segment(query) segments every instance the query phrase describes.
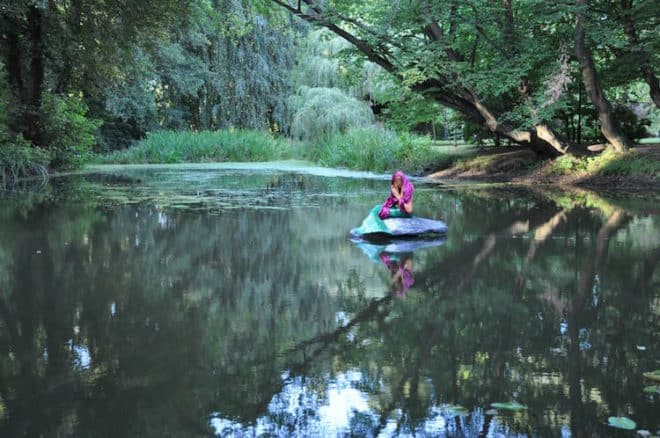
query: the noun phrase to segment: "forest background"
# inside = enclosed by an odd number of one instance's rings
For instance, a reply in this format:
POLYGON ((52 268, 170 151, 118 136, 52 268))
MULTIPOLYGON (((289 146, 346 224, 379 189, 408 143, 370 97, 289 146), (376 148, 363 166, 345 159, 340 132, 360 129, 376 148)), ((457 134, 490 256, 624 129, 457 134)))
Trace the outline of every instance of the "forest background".
POLYGON ((660 49, 657 3, 651 0, 543 1, 539 0, 403 1, 379 0, 360 2, 333 0, 287 2, 279 0, 3 0, 0 4, 0 166, 3 182, 82 166, 90 161, 110 163, 155 163, 268 160, 302 158, 327 166, 383 171, 400 168, 413 173, 428 173, 449 166, 462 169, 485 167, 484 157, 496 152, 525 151, 505 165, 527 169, 543 166, 549 179, 568 173, 591 171, 658 180, 657 147, 639 145, 656 143, 660 132, 660 88, 657 77, 660 49))

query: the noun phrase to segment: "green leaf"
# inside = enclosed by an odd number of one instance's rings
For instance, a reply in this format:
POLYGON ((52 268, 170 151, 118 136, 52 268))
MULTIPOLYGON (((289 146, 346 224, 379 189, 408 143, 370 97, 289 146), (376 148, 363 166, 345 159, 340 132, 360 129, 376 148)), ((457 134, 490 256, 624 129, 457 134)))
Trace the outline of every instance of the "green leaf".
POLYGON ((645 372, 643 375, 645 378, 656 381, 660 381, 660 369, 649 372, 645 372))
POLYGON ((502 403, 498 402, 494 403, 491 404, 491 407, 497 409, 501 410, 516 411, 526 410, 527 408, 528 407, 517 402, 513 401, 514 402, 502 403))
POLYGON ((633 430, 637 427, 636 423, 632 420, 626 417, 609 417, 608 422, 610 426, 615 428, 627 430, 633 430))

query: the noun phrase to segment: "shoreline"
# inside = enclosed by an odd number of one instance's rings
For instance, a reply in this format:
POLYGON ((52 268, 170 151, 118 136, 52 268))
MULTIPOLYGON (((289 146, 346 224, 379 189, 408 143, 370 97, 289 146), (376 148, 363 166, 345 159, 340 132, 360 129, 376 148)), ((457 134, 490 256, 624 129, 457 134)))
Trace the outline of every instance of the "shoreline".
MULTIPOLYGON (((631 190, 654 191, 660 190, 660 179, 657 174, 635 174, 631 175, 621 174, 603 174, 598 171, 570 170, 559 173, 553 173, 553 167, 557 163, 556 159, 539 160, 537 156, 529 149, 516 149, 518 150, 483 151, 465 162, 453 162, 436 170, 425 170, 424 175, 430 179, 443 182, 484 183, 565 188, 574 188, 596 190, 631 190)), ((660 162, 660 147, 654 146, 641 148, 631 152, 634 159, 639 159, 651 162, 660 162)))
MULTIPOLYGON (((425 178, 433 182, 444 184, 491 184, 530 187, 536 186, 549 188, 572 189, 584 189, 601 191, 629 191, 660 192, 660 178, 654 175, 627 175, 619 174, 607 175, 576 171, 570 171, 563 174, 551 174, 547 169, 554 164, 555 159, 539 160, 531 150, 527 149, 508 150, 485 150, 464 161, 453 161, 435 168, 431 167, 415 172, 407 172, 410 176, 425 178)), ((254 162, 250 161, 241 161, 161 163, 120 164, 98 163, 92 162, 78 170, 49 173, 46 179, 86 173, 119 171, 123 168, 150 169, 161 167, 190 168, 201 170, 217 170, 222 169, 239 170, 257 167, 266 170, 298 170, 304 168, 313 174, 342 177, 362 177, 379 179, 389 174, 368 170, 328 167, 306 160, 291 159, 254 162)), ((644 159, 660 162, 660 147, 650 147, 634 152, 644 159)), ((44 181, 41 177, 20 178, 19 182, 44 181)))

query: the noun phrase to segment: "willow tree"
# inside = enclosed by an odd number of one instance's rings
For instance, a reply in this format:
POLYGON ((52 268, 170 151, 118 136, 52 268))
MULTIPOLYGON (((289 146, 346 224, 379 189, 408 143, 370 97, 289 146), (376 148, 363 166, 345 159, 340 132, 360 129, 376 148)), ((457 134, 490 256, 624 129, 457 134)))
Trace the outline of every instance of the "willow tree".
POLYGON ((299 43, 299 49, 296 63, 290 74, 296 88, 287 101, 290 123, 289 132, 293 137, 306 140, 316 140, 328 135, 346 132, 350 129, 371 126, 375 120, 373 112, 369 106, 361 97, 352 92, 350 79, 340 58, 350 44, 326 31, 318 30, 307 33, 299 43))
MULTIPOLYGON (((573 69, 573 37, 577 17, 589 22, 581 28, 586 32, 593 30, 598 17, 578 4, 558 4, 532 0, 518 2, 485 0, 464 2, 453 1, 439 2, 420 0, 409 2, 376 1, 359 3, 340 1, 321 1, 303 0, 293 3, 282 0, 271 1, 304 20, 326 28, 348 41, 369 60, 377 64, 413 90, 461 113, 467 120, 481 125, 490 132, 540 151, 563 155, 570 146, 557 135, 556 113, 566 102, 566 88, 571 79, 566 72, 573 69)), ((592 58, 600 62, 609 61, 599 48, 592 58)), ((593 35, 585 33, 585 37, 590 43, 593 35)))

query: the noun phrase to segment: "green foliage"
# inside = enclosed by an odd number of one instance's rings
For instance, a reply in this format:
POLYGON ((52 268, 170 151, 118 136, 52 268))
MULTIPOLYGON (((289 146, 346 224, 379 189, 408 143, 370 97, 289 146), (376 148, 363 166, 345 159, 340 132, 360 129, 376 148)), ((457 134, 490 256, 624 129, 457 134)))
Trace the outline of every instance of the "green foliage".
POLYGON ((429 138, 407 134, 398 134, 389 130, 373 127, 366 128, 353 128, 342 134, 320 138, 311 143, 311 158, 325 166, 369 170, 379 172, 401 169, 407 172, 415 172, 421 170, 437 157, 432 151, 430 146, 431 142, 429 138))
POLYGON ((329 135, 345 133, 351 128, 364 127, 371 125, 374 121, 373 115, 368 105, 348 95, 337 88, 307 87, 300 87, 296 95, 290 97, 289 102, 292 113, 291 132, 294 137, 307 140, 317 140, 329 135))
POLYGON ((81 96, 73 94, 62 96, 45 92, 42 105, 45 141, 48 149, 51 153, 53 167, 66 169, 79 168, 89 159, 91 149, 96 140, 95 134, 102 121, 86 117, 88 109, 81 96))
POLYGON ((43 149, 35 147, 20 135, 14 140, 0 143, 0 173, 2 177, 2 187, 9 187, 17 184, 19 179, 34 176, 47 177, 47 169, 50 159, 49 153, 43 149))
POLYGON ((135 146, 126 150, 113 152, 96 158, 95 162, 128 164, 151 163, 212 162, 237 161, 264 161, 291 158, 296 155, 296 144, 290 141, 277 138, 265 131, 250 130, 194 131, 157 131, 148 134, 146 139, 142 140, 135 146))

